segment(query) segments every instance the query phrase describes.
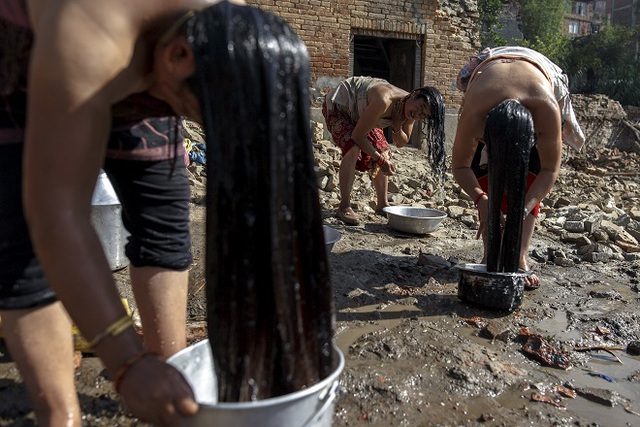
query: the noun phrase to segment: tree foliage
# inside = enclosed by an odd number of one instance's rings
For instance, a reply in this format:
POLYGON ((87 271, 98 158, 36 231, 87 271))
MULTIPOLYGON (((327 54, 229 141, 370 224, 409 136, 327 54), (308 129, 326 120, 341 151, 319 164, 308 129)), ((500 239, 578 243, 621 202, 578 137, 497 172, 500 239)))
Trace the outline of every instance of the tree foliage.
POLYGON ((521 6, 520 15, 520 20, 523 36, 522 45, 529 47, 538 51, 557 63, 561 63, 567 52, 569 39, 563 30, 563 21, 567 2, 564 0, 518 0, 521 6))
POLYGON ((640 63, 635 57, 635 50, 636 30, 623 26, 608 26, 601 29, 598 33, 574 39, 565 59, 565 68, 570 80, 573 91, 584 93, 603 93, 624 105, 640 105, 640 63))
POLYGON ((503 45, 507 42, 505 39, 497 33, 497 30, 502 29, 504 25, 500 21, 500 16, 504 6, 502 0, 478 0, 478 7, 480 18, 481 29, 480 32, 480 39, 482 47, 493 47, 503 45))
POLYGON ((537 39, 545 41, 549 38, 554 39, 558 34, 562 34, 562 27, 566 4, 566 0, 519 0, 521 7, 521 23, 523 35, 523 39, 533 43, 537 39))
MULTIPOLYGON (((520 14, 519 19, 523 37, 517 44, 539 51, 561 67, 568 74, 572 92, 589 94, 594 93, 604 94, 624 105, 633 105, 640 106, 640 62, 636 57, 636 44, 639 37, 640 27, 635 29, 621 26, 605 26, 596 34, 570 39, 563 27, 565 13, 569 12, 570 2, 563 0, 517 0, 520 5, 520 14)), ((504 5, 502 0, 478 0, 481 29, 480 39, 483 47, 505 45, 506 41, 496 32, 502 28, 500 17, 504 5)))

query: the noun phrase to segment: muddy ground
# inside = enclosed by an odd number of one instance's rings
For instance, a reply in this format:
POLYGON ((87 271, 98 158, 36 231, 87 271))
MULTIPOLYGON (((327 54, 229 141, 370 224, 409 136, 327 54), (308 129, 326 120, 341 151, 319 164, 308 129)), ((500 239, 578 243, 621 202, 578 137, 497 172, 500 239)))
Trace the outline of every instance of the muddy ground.
MULTIPOLYGON (((541 289, 526 292, 522 306, 513 312, 490 310, 464 303, 457 295, 458 271, 455 264, 479 261, 482 245, 477 239, 471 201, 461 196, 450 176, 440 192, 425 175, 425 154, 418 149, 406 148, 395 152, 399 176, 392 178, 392 202, 437 207, 450 214, 432 235, 411 235, 389 229, 386 218, 375 214, 369 205, 374 198, 367 177, 359 177, 353 197, 363 221, 360 226, 346 226, 333 215, 338 201, 334 193, 321 192, 325 222, 343 235, 329 255, 337 312, 336 342, 346 358, 346 366, 340 378, 341 393, 336 402, 333 426, 611 426, 640 425, 640 357, 632 354, 634 342, 640 340, 638 260, 631 256, 591 257, 592 263, 577 254, 575 241, 550 226, 560 210, 573 206, 601 208, 611 197, 618 213, 632 211, 638 200, 638 177, 633 173, 617 176, 622 166, 609 160, 628 156, 606 150, 591 151, 564 161, 561 177, 544 207, 531 249, 533 270, 542 278, 541 289), (539 336, 570 363, 568 369, 551 367, 522 352, 524 332, 539 336), (564 253, 567 257, 546 257, 551 253, 564 253)), ((97 358, 84 354, 76 380, 87 426, 145 426, 125 413, 97 358)), ((191 342, 204 338, 203 244, 204 222, 203 190, 195 168, 192 212, 195 262, 191 270, 189 317, 191 342)), ((3 347, 0 359, 0 426, 34 426, 34 417, 19 375, 3 347)), ((115 273, 124 296, 129 298, 126 269, 115 273)), ((335 167, 335 152, 321 160, 335 167)), ((625 166, 637 172, 637 163, 625 166)), ((327 152, 318 144, 319 156, 327 152)))

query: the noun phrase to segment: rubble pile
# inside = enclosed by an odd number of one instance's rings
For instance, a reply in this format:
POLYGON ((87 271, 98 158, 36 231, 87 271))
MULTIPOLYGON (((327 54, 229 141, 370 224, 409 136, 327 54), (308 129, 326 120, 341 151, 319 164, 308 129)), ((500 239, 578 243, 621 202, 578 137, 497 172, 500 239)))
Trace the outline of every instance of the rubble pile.
POLYGON ((558 240, 572 247, 571 252, 564 254, 560 253, 543 255, 533 254, 541 261, 553 261, 561 265, 568 262, 606 262, 610 260, 620 260, 633 261, 640 259, 640 204, 640 182, 637 171, 640 164, 640 155, 634 153, 622 152, 617 149, 594 148, 586 146, 584 152, 570 159, 563 165, 562 172, 552 191, 544 201, 545 218, 540 221, 540 228, 557 236, 558 240))
MULTIPOLYGON (((583 262, 640 261, 640 154, 640 123, 637 116, 630 114, 616 102, 602 95, 581 95, 572 97, 577 116, 587 137, 587 143, 580 154, 565 148, 561 172, 552 190, 542 203, 536 233, 544 234, 559 242, 557 246, 543 249, 535 248, 530 255, 538 262, 552 262, 564 267, 583 262), (624 128, 638 131, 630 138, 624 139, 624 128)), ((432 176, 424 150, 410 147, 399 149, 392 147, 392 159, 398 173, 389 179, 389 202, 394 205, 421 206, 444 210, 450 218, 473 230, 478 228, 476 209, 470 199, 453 180, 452 174, 448 172, 444 183, 440 183, 432 176)), ((341 160, 340 149, 325 137, 324 123, 311 121, 311 127, 321 204, 326 215, 333 215, 339 204, 338 172, 341 160)), ((352 203, 355 211, 365 215, 375 215, 375 193, 368 173, 357 173, 352 193, 352 203)), ((192 189, 192 203, 204 204, 206 188, 206 165, 193 161, 188 168, 192 189)), ((185 138, 193 142, 203 143, 203 133, 196 124, 184 121, 185 138)))
MULTIPOLYGON (((545 234, 558 242, 557 246, 532 251, 531 255, 537 262, 551 262, 563 266, 586 262, 633 261, 640 260, 640 178, 637 172, 640 168, 640 155, 633 152, 623 152, 616 148, 607 148, 605 144, 594 143, 586 145, 581 153, 565 150, 561 173, 552 190, 542 203, 536 232, 545 234)), ((393 148, 393 157, 398 173, 389 179, 389 199, 392 204, 431 207, 443 210, 453 219, 474 230, 478 228, 476 209, 470 199, 455 182, 449 171, 444 185, 436 182, 431 175, 424 152, 418 149, 406 147, 402 149, 393 148)), ((331 215, 339 204, 338 171, 341 157, 339 150, 332 142, 323 138, 323 123, 313 122, 312 129, 319 187, 322 206, 331 215)), ((373 214, 375 207, 375 194, 368 174, 357 173, 352 194, 352 203, 356 211, 365 214, 373 214)))
POLYGON ((603 146, 611 148, 617 148, 626 152, 634 152, 640 154, 640 124, 637 107, 629 107, 623 108, 618 102, 603 95, 572 95, 572 101, 576 114, 590 146, 603 146))

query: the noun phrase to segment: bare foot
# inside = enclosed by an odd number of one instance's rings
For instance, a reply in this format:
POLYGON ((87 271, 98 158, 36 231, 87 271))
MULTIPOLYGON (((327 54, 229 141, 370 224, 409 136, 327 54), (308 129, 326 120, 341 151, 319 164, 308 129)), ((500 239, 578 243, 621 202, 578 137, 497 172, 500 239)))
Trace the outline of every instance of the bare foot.
MULTIPOLYGON (((525 278, 525 287, 524 285, 525 290, 534 290, 540 288, 540 279, 535 273, 531 272, 531 274, 525 278)), ((520 260, 520 266, 519 268, 528 273, 530 270, 527 260, 520 260)))
POLYGON ((525 290, 534 290, 539 288, 540 286, 540 280, 538 276, 534 273, 531 274, 531 275, 525 278, 525 290))
POLYGON ((375 212, 377 215, 386 216, 386 213, 383 212, 383 209, 386 207, 392 206, 391 205, 387 203, 388 204, 381 205, 377 205, 375 209, 375 212))

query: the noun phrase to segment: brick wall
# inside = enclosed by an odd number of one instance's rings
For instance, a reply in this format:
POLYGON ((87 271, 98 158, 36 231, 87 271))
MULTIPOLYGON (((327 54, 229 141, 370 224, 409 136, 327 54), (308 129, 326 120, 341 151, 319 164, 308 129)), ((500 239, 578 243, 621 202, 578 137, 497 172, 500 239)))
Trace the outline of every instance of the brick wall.
POLYGON ((422 40, 423 53, 422 85, 434 85, 443 93, 447 105, 457 104, 461 96, 453 84, 458 71, 467 61, 470 54, 477 52, 479 46, 477 20, 477 2, 473 0, 423 0, 405 1, 383 0, 292 0, 288 1, 248 0, 249 4, 274 13, 286 20, 306 44, 309 52, 311 64, 311 85, 321 92, 329 89, 336 81, 351 76, 352 62, 350 49, 352 33, 367 34, 384 37, 422 40))

